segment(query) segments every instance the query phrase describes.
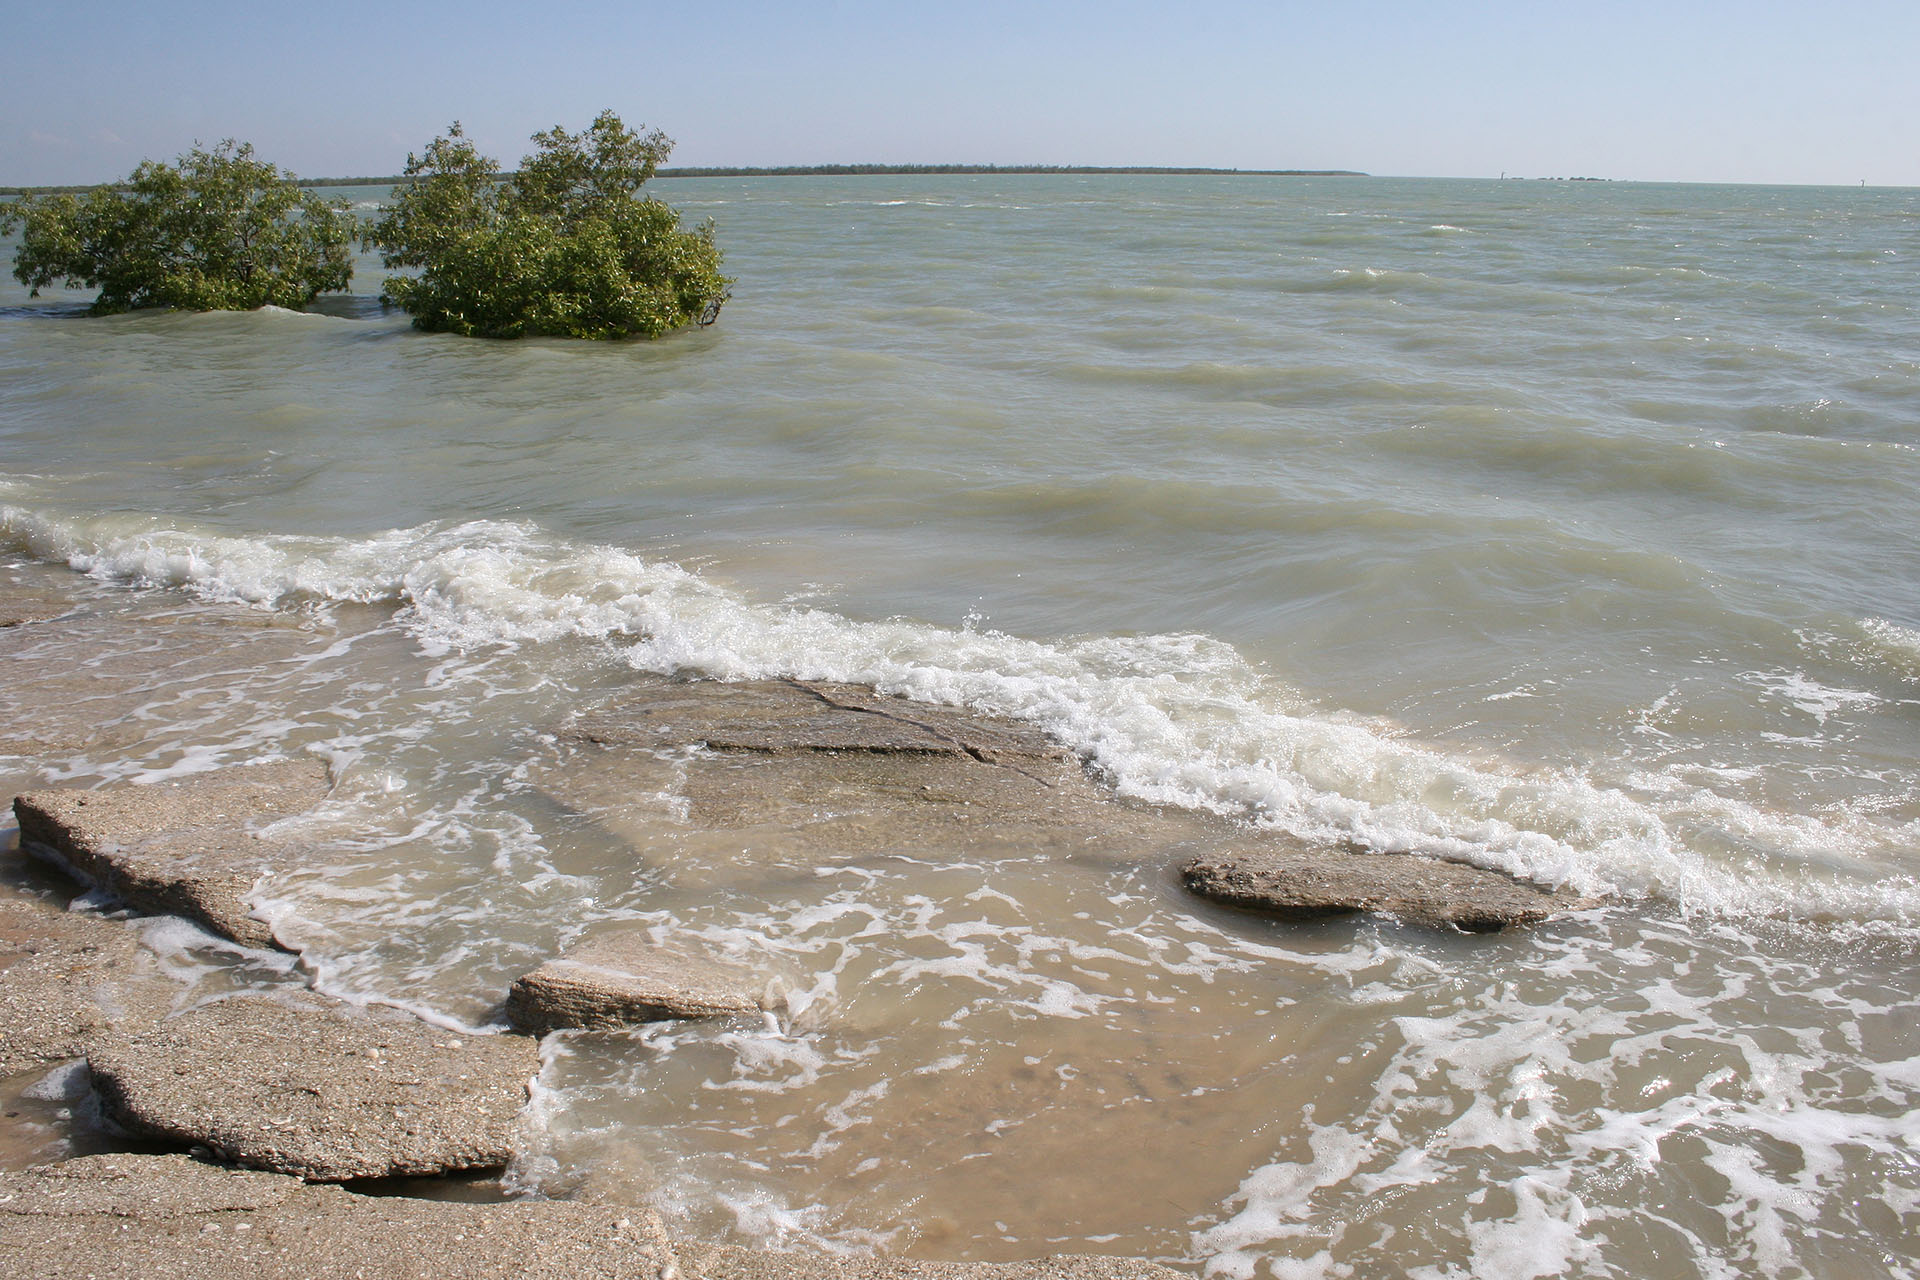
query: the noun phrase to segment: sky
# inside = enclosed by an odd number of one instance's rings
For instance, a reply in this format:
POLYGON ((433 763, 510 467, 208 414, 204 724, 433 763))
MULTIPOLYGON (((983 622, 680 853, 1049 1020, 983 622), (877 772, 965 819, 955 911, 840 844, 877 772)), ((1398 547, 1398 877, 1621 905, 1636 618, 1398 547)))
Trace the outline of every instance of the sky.
POLYGON ((675 138, 674 164, 963 163, 1338 168, 1401 176, 1595 176, 1627 180, 1920 186, 1920 0, 1461 3, 1366 0, 924 4, 749 2, 604 3, 401 0, 315 4, 0 0, 0 185, 88 183, 124 176, 135 164, 234 136, 300 176, 389 175, 457 118, 487 153, 514 164, 534 132, 558 124, 579 131, 604 107, 675 138))

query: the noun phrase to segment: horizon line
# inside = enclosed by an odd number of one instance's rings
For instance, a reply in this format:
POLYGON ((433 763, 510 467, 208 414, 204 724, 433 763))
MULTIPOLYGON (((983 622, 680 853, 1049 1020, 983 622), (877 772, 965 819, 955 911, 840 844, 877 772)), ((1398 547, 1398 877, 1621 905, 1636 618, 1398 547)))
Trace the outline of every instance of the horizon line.
MULTIPOLYGON (((1243 168, 1208 166, 910 163, 853 163, 762 166, 723 165, 667 166, 656 170, 654 178, 964 175, 1068 175, 1286 177, 1353 177, 1425 181, 1595 183, 1689 186, 1807 187, 1843 190, 1920 190, 1920 184, 1755 181, 1724 179, 1646 179, 1567 175, 1398 175, 1346 169, 1243 168)), ((403 185, 418 180, 402 174, 293 178, 295 185, 306 188, 403 185)), ((0 185, 0 196, 10 197, 77 193, 126 185, 124 178, 102 182, 28 185, 0 185)), ((495 176, 504 179, 517 171, 501 170, 495 176)))

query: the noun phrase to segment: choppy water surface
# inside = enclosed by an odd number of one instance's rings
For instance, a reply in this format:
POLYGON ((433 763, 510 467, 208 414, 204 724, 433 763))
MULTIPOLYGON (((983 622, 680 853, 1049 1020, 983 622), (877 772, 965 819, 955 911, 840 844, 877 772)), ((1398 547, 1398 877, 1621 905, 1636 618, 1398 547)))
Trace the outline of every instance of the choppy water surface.
MULTIPOLYGON (((1205 178, 682 179, 662 194, 718 227, 739 284, 719 326, 650 345, 497 344, 422 335, 378 309, 375 264, 320 314, 75 316, 65 300, 0 296, 0 521, 12 557, 70 565, 100 580, 95 608, 156 617, 235 599, 286 615, 270 658, 185 681, 168 714, 132 717, 113 752, 1 768, 11 784, 157 776, 280 754, 330 759, 342 785, 313 824, 339 857, 273 883, 273 903, 327 989, 479 1024, 513 976, 595 923, 629 919, 764 962, 789 976, 785 1008, 765 1026, 684 1026, 555 1042, 516 1186, 557 1195, 608 1182, 647 1193, 694 1228, 785 1246, 1007 1258, 1068 1249, 1147 1254, 1224 1276, 1907 1275, 1920 1225, 1920 884, 1920 278, 1920 193, 1838 190, 1205 178), (757 877, 663 818, 651 834, 582 830, 542 801, 536 776, 566 763, 548 729, 641 670, 840 678, 1039 721, 1133 801, 1199 807, 1306 837, 1447 854, 1614 899, 1523 937, 1453 938, 1372 921, 1276 926, 1187 899, 1158 850, 1083 862, 955 862, 936 848, 757 877)), ((48 631, 36 643, 88 661, 87 636, 48 631)))

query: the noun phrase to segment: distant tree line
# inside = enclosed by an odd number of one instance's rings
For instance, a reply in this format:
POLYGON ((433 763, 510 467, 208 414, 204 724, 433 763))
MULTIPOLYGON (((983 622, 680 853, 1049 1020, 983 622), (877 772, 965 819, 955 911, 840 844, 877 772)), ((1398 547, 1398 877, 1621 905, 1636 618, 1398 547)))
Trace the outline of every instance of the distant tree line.
POLYGON ((1201 167, 1129 166, 918 164, 853 164, 767 167, 683 167, 660 170, 660 177, 820 176, 911 175, 969 174, 978 175, 1091 175, 1286 176, 1291 177, 1368 176, 1361 172, 1344 170, 1261 169, 1248 170, 1201 167))
MULTIPOLYGON (((828 164, 787 166, 683 166, 658 168, 654 176, 661 178, 909 175, 1150 175, 1280 177, 1367 177, 1366 172, 1340 169, 1251 169, 1198 167, 952 164, 828 164)), ((403 185, 416 180, 405 174, 293 179, 296 186, 311 188, 403 185)), ((71 186, 0 187, 0 196, 85 192, 94 189, 92 185, 71 186)), ((493 175, 502 182, 512 177, 509 171, 493 175)))

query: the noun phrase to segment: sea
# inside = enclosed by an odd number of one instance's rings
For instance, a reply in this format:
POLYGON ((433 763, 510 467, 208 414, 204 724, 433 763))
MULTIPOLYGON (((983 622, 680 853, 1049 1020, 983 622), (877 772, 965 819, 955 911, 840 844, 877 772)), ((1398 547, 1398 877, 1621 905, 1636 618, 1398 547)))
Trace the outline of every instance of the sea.
MULTIPOLYGON (((507 1194, 643 1197, 687 1233, 766 1248, 983 1260, 1086 1251, 1155 1258, 1208 1278, 1914 1276, 1920 1200, 1920 190, 1210 175, 982 175, 664 179, 653 190, 716 234, 736 283, 717 324, 641 344, 429 336, 381 305, 378 260, 308 312, 84 316, 85 295, 0 286, 0 556, 140 619, 212 610, 285 623, 298 642, 187 676, 121 719, 112 746, 0 757, 12 788, 156 781, 266 759, 324 759, 338 785, 300 830, 331 853, 265 881, 261 908, 304 948, 297 963, 233 950, 183 926, 154 936, 206 993, 289 982, 486 1030, 511 979, 591 930, 623 922, 778 964, 791 981, 769 1017, 550 1039, 507 1194), (1120 803, 1205 810, 1263 837, 1465 860, 1596 901, 1532 930, 1469 937, 1369 916, 1278 922, 1189 898, 1164 849, 1101 860, 955 859, 934 846, 759 878, 695 841, 669 859, 568 825, 538 784, 560 725, 649 675, 836 680, 1032 722, 1078 756, 1120 803)), ((85 668, 101 643, 43 623, 33 644, 85 668)), ((384 189, 326 191, 370 213, 384 189)))

